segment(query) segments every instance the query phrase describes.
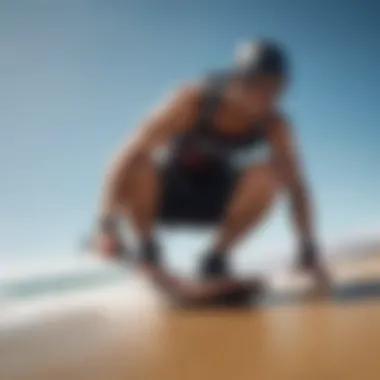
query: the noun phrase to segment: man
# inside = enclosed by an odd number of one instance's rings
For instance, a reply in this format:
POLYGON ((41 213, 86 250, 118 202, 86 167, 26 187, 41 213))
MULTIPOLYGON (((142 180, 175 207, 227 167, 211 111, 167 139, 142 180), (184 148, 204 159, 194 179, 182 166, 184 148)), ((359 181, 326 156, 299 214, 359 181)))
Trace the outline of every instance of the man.
POLYGON ((218 234, 202 261, 200 271, 204 278, 227 278, 229 273, 228 264, 229 253, 243 236, 257 226, 269 210, 277 193, 287 191, 299 244, 299 263, 302 268, 309 270, 323 278, 324 272, 318 256, 309 197, 292 134, 290 123, 280 110, 280 100, 289 80, 289 70, 285 54, 279 45, 271 41, 261 40, 245 44, 239 53, 236 66, 233 70, 212 76, 203 82, 185 85, 176 92, 173 97, 143 122, 133 138, 126 142, 118 154, 106 179, 102 198, 97 245, 102 253, 109 256, 116 254, 121 245, 117 230, 119 215, 126 215, 132 221, 140 240, 139 255, 142 264, 151 268, 161 268, 160 254, 155 235, 155 224, 215 225, 219 227, 218 234), (166 156, 159 159, 157 153, 163 146, 166 150, 166 156))

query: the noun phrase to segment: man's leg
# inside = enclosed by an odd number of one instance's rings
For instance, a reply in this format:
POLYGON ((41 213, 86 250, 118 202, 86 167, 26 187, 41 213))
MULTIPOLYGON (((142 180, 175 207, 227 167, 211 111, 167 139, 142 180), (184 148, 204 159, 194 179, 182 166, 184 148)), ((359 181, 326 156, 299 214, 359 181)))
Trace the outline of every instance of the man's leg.
POLYGON ((225 271, 224 266, 225 254, 232 249, 235 244, 243 235, 256 226, 263 218, 269 210, 273 202, 278 186, 274 170, 270 164, 259 164, 249 169, 241 176, 232 199, 227 208, 224 220, 214 243, 211 248, 211 255, 203 264, 202 272, 204 276, 218 274, 225 271))

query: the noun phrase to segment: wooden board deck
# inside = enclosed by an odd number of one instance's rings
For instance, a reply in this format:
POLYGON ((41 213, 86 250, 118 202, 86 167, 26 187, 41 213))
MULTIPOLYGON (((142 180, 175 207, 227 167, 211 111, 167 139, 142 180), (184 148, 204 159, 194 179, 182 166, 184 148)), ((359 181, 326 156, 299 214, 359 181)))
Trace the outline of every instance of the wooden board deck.
POLYGON ((338 292, 332 298, 318 301, 273 303, 267 307, 230 310, 182 310, 166 308, 154 291, 137 283, 126 290, 125 297, 112 304, 94 303, 75 307, 52 315, 42 323, 39 318, 28 328, 18 328, 0 337, 0 380, 96 379, 119 380, 242 380, 255 379, 266 380, 353 379, 378 380, 380 376, 380 285, 380 258, 376 257, 342 265, 334 269, 338 292))

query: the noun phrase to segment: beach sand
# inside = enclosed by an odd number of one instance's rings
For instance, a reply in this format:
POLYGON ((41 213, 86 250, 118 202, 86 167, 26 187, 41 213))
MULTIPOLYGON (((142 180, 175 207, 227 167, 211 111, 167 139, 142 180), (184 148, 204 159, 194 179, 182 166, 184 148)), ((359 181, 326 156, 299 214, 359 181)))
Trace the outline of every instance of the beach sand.
MULTIPOLYGON (((126 284, 104 295, 80 296, 46 300, 40 305, 33 304, 10 308, 4 312, 0 326, 0 380, 34 380, 84 379, 131 380, 244 380, 252 379, 269 380, 356 379, 375 380, 380 379, 380 298, 357 299, 351 302, 340 303, 330 300, 314 301, 256 309, 234 310, 175 310, 167 308, 165 302, 146 284, 137 279, 130 279, 126 284)), ((380 279, 380 256, 341 264, 332 270, 338 282, 366 281, 373 278, 380 279)))

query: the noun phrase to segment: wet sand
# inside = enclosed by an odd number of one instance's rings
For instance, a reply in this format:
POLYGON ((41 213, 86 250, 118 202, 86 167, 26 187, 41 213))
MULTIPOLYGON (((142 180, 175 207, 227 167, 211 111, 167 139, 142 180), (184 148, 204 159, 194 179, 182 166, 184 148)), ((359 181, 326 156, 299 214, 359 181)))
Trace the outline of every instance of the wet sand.
MULTIPOLYGON (((168 309, 162 299, 150 288, 137 280, 132 280, 111 297, 78 298, 75 305, 72 300, 58 301, 28 315, 28 323, 20 322, 10 316, 0 332, 0 380, 30 379, 35 380, 83 379, 180 380, 232 380, 258 379, 262 380, 347 379, 356 379, 376 380, 380 378, 380 297, 356 298, 350 302, 341 303, 331 300, 312 301, 257 309, 231 310, 178 310, 168 309)), ((333 272, 338 282, 366 281, 376 278, 380 281, 380 257, 376 257, 339 265, 333 272)))

